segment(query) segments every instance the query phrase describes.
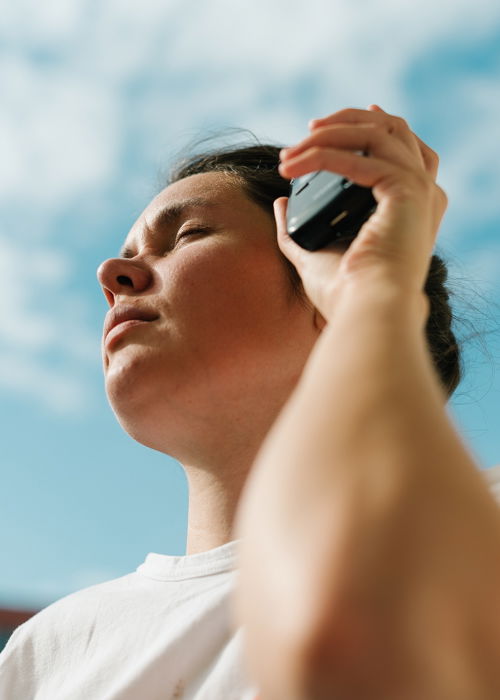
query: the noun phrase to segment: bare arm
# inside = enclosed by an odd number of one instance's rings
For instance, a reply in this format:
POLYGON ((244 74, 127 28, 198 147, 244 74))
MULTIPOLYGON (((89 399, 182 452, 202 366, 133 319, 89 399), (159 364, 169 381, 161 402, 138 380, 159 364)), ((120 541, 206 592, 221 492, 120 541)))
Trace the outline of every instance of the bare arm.
POLYGON ((240 578, 235 603, 235 618, 246 626, 249 666, 263 686, 263 700, 321 698, 404 700, 487 700, 500 694, 500 519, 497 506, 445 409, 446 397, 435 376, 423 331, 426 316, 422 295, 398 285, 394 275, 363 273, 370 294, 362 294, 354 282, 340 286, 330 307, 327 287, 319 299, 328 322, 310 357, 299 384, 264 442, 245 490, 238 521, 238 535, 242 537, 240 578))
MULTIPOLYGON (((341 698, 356 698, 366 684, 374 690, 375 674, 405 646, 419 640, 430 655, 418 654, 419 663, 426 664, 427 678, 448 643, 467 644, 466 627, 475 615, 479 634, 482 622, 496 620, 496 641, 500 643, 500 518, 498 508, 445 409, 445 399, 417 324, 407 309, 374 290, 369 302, 352 300, 340 306, 315 347, 298 388, 277 421, 259 454, 246 512, 242 514, 244 534, 241 604, 245 622, 255 625, 254 653, 257 664, 276 659, 270 642, 290 644, 289 662, 298 675, 291 684, 302 689, 320 683, 326 687, 325 695, 304 695, 300 697, 328 698, 331 681, 343 685, 341 698), (462 606, 466 601, 471 618, 458 620, 452 634, 445 605, 455 591, 462 606)), ((414 670, 401 668, 403 686, 414 670)), ((483 629, 495 635, 495 625, 483 629)))

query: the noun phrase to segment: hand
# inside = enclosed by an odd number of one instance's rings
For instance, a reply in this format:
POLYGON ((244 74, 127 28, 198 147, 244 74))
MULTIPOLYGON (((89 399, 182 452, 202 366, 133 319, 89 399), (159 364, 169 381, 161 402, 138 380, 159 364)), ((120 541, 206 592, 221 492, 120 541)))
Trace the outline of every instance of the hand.
POLYGON ((371 283, 380 280, 390 284, 402 297, 418 295, 427 316, 428 306, 423 290, 438 229, 447 206, 447 195, 435 181, 439 159, 436 153, 414 134, 403 119, 389 114, 372 104, 367 110, 344 109, 327 117, 310 122, 310 135, 294 147, 282 150, 279 169, 282 176, 292 178, 317 170, 326 170, 340 174, 359 185, 371 187, 378 205, 376 211, 364 224, 346 252, 344 247, 334 244, 313 252, 302 249, 288 234, 286 228, 286 198, 280 198, 274 203, 280 251, 293 263, 301 277, 306 293, 316 308, 328 319, 332 313, 339 290, 354 285, 357 296, 365 290, 369 293, 371 283), (359 155, 353 151, 364 151, 368 156, 359 155))

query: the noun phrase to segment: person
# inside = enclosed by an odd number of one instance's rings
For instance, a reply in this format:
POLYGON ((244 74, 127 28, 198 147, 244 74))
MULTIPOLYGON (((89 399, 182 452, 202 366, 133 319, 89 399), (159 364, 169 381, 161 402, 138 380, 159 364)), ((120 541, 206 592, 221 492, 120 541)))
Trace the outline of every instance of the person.
POLYGON ((367 110, 344 109, 311 123, 309 136, 286 152, 270 144, 221 148, 196 155, 176 165, 169 182, 134 223, 119 257, 104 261, 97 274, 110 308, 105 320, 102 350, 107 396, 120 424, 136 441, 175 458, 184 466, 189 488, 187 548, 183 557, 150 552, 133 573, 75 592, 53 603, 15 630, 0 657, 0 697, 5 700, 92 699, 120 700, 174 698, 261 700, 312 698, 374 698, 491 699, 498 688, 499 514, 493 491, 498 474, 487 483, 447 415, 446 403, 461 380, 461 351, 453 332, 444 261, 432 252, 448 199, 436 182, 438 157, 401 119, 372 104, 367 110), (334 171, 372 190, 379 206, 352 242, 312 252, 300 248, 286 233, 285 213, 289 179, 319 169, 334 171))

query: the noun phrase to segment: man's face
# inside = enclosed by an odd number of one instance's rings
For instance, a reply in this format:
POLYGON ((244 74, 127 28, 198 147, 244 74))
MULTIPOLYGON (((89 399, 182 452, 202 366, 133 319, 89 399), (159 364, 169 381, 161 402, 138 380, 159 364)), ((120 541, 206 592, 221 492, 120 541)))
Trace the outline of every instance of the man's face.
POLYGON ((235 421, 256 420, 255 414, 262 415, 263 424, 280 407, 297 380, 316 337, 309 310, 290 296, 290 285, 277 244, 273 218, 248 198, 235 180, 223 172, 193 175, 168 186, 151 202, 133 226, 126 239, 122 257, 104 261, 97 274, 109 304, 112 322, 123 321, 120 311, 136 312, 139 320, 119 323, 103 338, 102 351, 107 394, 114 411, 125 430, 142 443, 180 459, 189 458, 190 445, 211 433, 218 440, 217 431, 235 421))

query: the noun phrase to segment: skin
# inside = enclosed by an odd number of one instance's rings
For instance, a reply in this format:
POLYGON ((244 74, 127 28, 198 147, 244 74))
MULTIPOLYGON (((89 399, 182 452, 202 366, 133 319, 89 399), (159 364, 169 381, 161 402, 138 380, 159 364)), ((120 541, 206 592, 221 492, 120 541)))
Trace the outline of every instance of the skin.
POLYGON ((446 396, 438 381, 423 333, 428 311, 422 290, 447 198, 435 181, 439 157, 409 129, 407 123, 373 105, 367 110, 346 109, 311 123, 311 135, 281 155, 280 171, 286 178, 325 168, 371 188, 379 205, 338 264, 327 248, 312 253, 299 248, 285 232, 285 201, 275 202, 279 248, 297 268, 308 296, 328 322, 309 359, 298 386, 265 440, 242 495, 236 531, 241 537, 238 584, 234 601, 234 619, 245 626, 248 665, 259 684, 261 700, 332 700, 492 700, 500 697, 500 521, 497 503, 487 489, 478 466, 446 411, 446 396), (368 151, 367 158, 352 151, 368 151))
MULTIPOLYGON (((379 206, 344 256, 329 249, 313 253, 300 249, 284 234, 285 201, 274 206, 279 229, 225 174, 200 174, 169 187, 152 202, 128 235, 132 259, 107 261, 98 271, 109 305, 130 304, 157 311, 159 319, 133 327, 104 349, 107 395, 122 425, 137 441, 176 457, 186 469, 190 491, 188 553, 203 551, 239 536, 242 540, 234 619, 246 627, 246 659, 265 700, 325 698, 403 700, 489 700, 500 696, 498 598, 500 575, 498 509, 448 416, 423 337, 428 308, 421 290, 447 198, 435 181, 439 159, 401 120, 372 105, 368 110, 345 110, 313 123, 309 137, 282 156, 281 174, 290 178, 318 169, 330 169, 372 189, 379 206), (161 205, 206 192, 219 207, 213 233, 195 236, 170 249, 167 235, 152 222, 161 205), (299 272, 311 306, 294 301, 275 243, 299 272), (352 152, 369 150, 368 159, 352 152)), ((206 224, 213 206, 202 210, 206 224)))
POLYGON ((192 175, 167 187, 149 204, 132 227, 125 242, 130 258, 113 258, 101 263, 97 276, 111 308, 127 303, 159 314, 158 320, 133 326, 110 343, 102 345, 106 392, 120 425, 138 442, 176 458, 185 469, 189 488, 187 554, 208 550, 234 539, 232 528, 240 493, 262 441, 297 382, 309 354, 325 323, 320 313, 290 294, 290 285, 277 244, 274 218, 247 197, 235 179, 224 172, 192 175), (162 208, 192 197, 207 197, 212 204, 189 209, 175 222, 156 224, 155 219, 162 208), (181 239, 174 245, 175 237, 200 224, 211 229, 181 239))

